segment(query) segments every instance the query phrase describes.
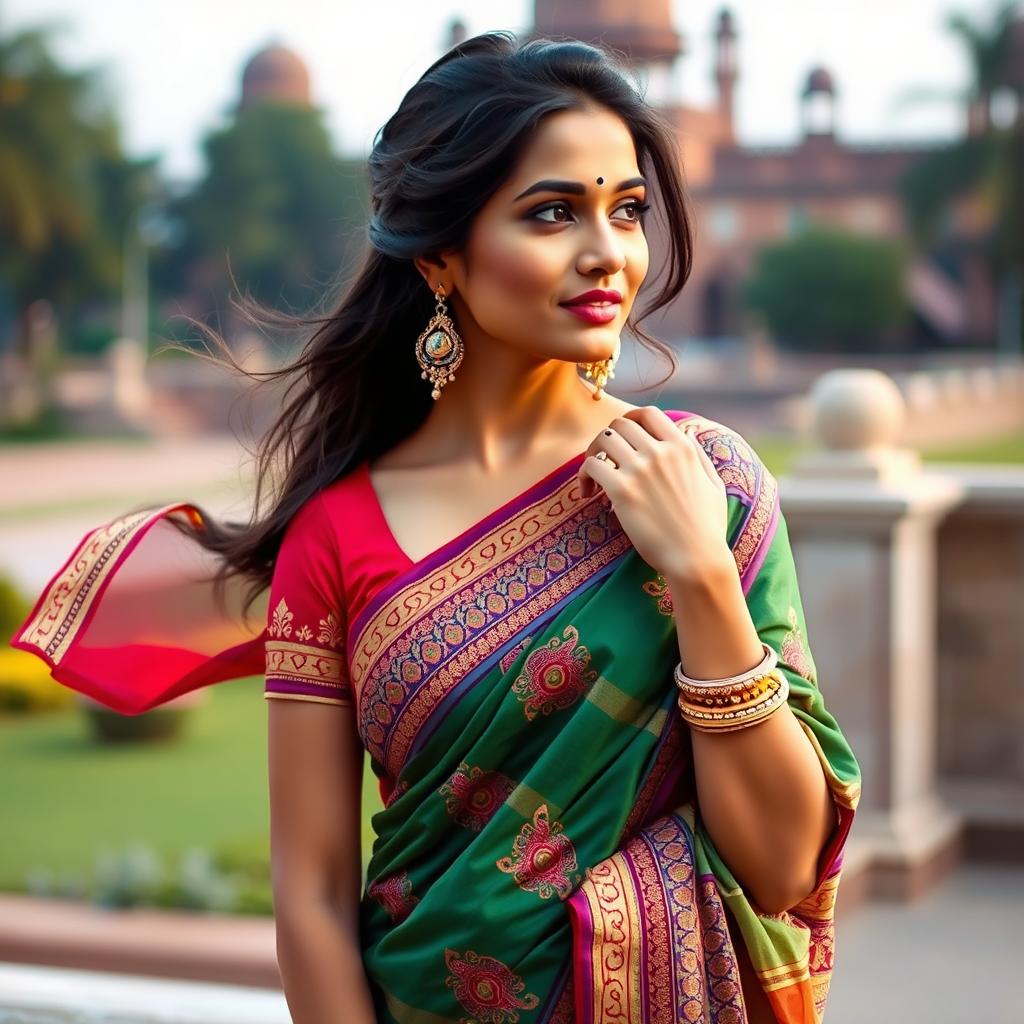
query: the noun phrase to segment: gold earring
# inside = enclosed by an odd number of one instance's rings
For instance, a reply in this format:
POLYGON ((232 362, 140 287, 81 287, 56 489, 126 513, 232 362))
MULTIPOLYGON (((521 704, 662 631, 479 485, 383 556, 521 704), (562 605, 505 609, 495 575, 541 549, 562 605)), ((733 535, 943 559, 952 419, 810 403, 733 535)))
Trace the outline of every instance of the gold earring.
POLYGON ((437 401, 444 384, 454 380, 454 372, 462 361, 465 346, 448 313, 443 285, 438 284, 434 294, 437 303, 435 314, 417 340, 415 348, 416 357, 422 371, 421 378, 430 380, 433 385, 432 398, 437 401))
POLYGON ((577 363, 584 372, 585 378, 594 381, 595 389, 591 396, 595 400, 600 400, 602 393, 602 389, 607 385, 607 381, 614 377, 614 367, 621 351, 621 339, 617 338, 612 355, 604 360, 589 362, 577 363))

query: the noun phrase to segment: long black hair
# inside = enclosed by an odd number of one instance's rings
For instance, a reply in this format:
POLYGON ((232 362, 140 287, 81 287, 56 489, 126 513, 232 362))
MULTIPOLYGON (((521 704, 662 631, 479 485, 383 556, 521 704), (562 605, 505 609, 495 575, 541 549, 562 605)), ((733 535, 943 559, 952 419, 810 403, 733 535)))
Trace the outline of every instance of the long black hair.
POLYGON ((297 358, 281 369, 251 373, 238 365, 224 341, 205 325, 197 324, 237 370, 252 378, 286 383, 281 411, 261 441, 256 454, 256 494, 250 523, 219 523, 205 513, 203 526, 175 523, 221 559, 218 580, 237 575, 250 580, 246 610, 271 580, 274 562, 288 522, 306 501, 363 460, 375 457, 418 429, 433 403, 414 356, 414 341, 434 312, 434 301, 412 259, 464 247, 474 215, 497 190, 545 116, 558 112, 600 106, 620 116, 632 134, 640 170, 656 184, 654 204, 663 220, 667 251, 663 282, 638 315, 634 310, 626 326, 638 340, 675 363, 671 349, 639 328, 638 322, 678 296, 690 273, 692 258, 691 222, 674 131, 644 99, 627 69, 605 50, 574 40, 533 39, 523 43, 508 31, 482 33, 451 48, 422 75, 375 138, 368 162, 371 208, 365 251, 327 315, 296 316, 265 309, 246 297, 238 306, 252 319, 272 327, 313 330, 297 358))

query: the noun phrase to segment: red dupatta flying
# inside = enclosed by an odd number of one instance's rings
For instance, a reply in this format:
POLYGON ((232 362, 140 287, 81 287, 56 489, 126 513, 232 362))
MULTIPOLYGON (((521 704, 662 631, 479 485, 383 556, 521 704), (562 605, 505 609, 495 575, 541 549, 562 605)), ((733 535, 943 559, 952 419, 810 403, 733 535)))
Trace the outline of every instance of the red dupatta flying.
POLYGON ((33 609, 11 639, 11 646, 44 658, 55 680, 123 714, 137 715, 188 692, 213 683, 265 672, 266 590, 254 603, 248 620, 242 615, 242 581, 234 576, 223 583, 223 602, 218 602, 213 584, 218 559, 175 526, 171 519, 201 524, 204 516, 198 506, 183 502, 127 513, 88 532, 40 594, 33 609))

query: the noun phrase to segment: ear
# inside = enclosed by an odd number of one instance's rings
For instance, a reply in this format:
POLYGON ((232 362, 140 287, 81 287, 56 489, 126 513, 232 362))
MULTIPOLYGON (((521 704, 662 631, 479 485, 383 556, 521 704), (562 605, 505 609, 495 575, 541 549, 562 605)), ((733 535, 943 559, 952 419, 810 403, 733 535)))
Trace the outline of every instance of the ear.
POLYGON ((414 262, 417 269, 423 277, 431 291, 435 290, 438 284, 443 284, 446 293, 450 292, 449 274, 447 266, 443 258, 436 254, 428 254, 415 257, 414 262))
POLYGON ((432 293, 435 289, 440 283, 444 288, 446 295, 451 296, 455 286, 455 277, 458 270, 457 264, 458 254, 454 249, 440 253, 429 253, 414 258, 414 264, 426 282, 432 293))

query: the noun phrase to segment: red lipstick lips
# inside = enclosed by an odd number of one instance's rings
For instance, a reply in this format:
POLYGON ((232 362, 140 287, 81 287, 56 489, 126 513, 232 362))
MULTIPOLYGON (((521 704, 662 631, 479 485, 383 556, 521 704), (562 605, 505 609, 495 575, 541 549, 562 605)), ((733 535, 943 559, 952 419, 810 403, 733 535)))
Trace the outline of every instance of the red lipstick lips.
POLYGON ((598 303, 602 302, 621 303, 622 297, 618 291, 614 290, 609 290, 593 289, 562 302, 561 305, 575 305, 587 303, 598 303))
POLYGON ((593 324, 606 324, 615 319, 618 314, 622 296, 617 290, 609 290, 593 289, 560 303, 565 309, 584 321, 593 324))

